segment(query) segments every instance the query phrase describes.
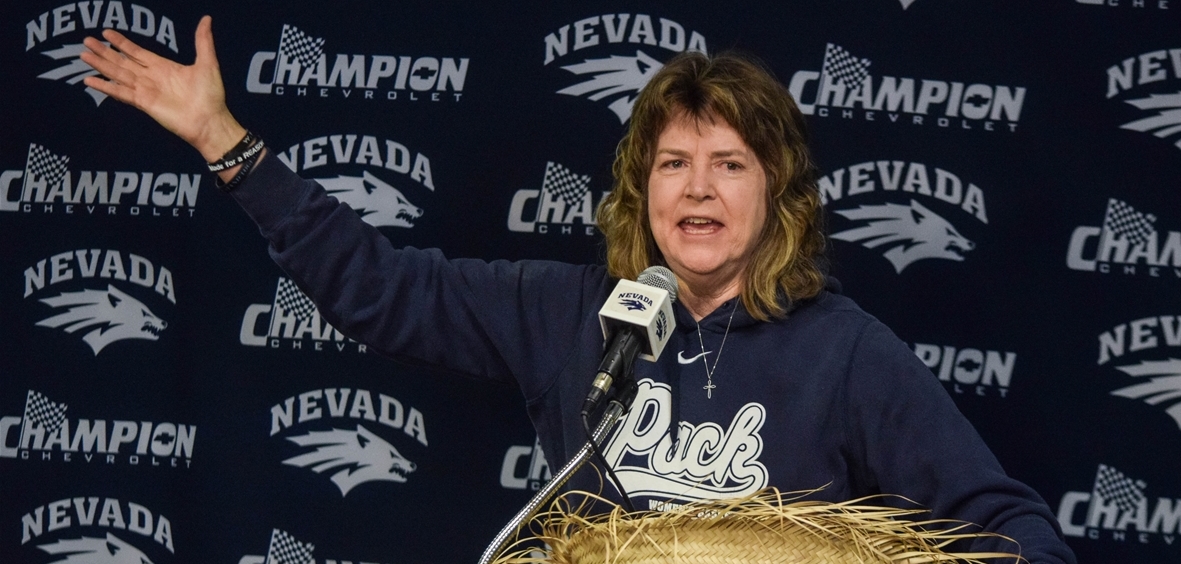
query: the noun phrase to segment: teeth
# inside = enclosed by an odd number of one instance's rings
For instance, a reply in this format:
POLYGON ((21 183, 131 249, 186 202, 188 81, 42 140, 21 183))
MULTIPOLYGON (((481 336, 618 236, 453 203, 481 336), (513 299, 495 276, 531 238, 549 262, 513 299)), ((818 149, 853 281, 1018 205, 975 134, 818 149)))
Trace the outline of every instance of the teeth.
POLYGON ((687 223, 698 224, 703 224, 712 223, 712 220, 705 219, 699 218, 688 218, 683 221, 687 223))

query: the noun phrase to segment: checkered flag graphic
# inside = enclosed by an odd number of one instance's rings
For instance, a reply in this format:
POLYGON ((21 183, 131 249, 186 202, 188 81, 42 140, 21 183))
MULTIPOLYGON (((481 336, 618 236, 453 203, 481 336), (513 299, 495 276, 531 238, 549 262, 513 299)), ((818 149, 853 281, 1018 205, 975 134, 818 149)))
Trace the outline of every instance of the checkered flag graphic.
POLYGON ((288 312, 294 313, 299 320, 303 320, 308 318, 316 311, 316 307, 312 301, 289 279, 280 277, 275 296, 275 304, 279 307, 288 312))
POLYGON ((1108 201, 1103 227, 1113 234, 1123 236, 1133 246, 1143 242, 1156 231, 1152 223, 1156 221, 1156 217, 1151 214, 1145 214, 1137 211, 1125 202, 1113 198, 1108 201))
POLYGON ((297 60, 304 67, 314 65, 323 53, 324 40, 320 38, 312 38, 294 26, 284 24, 281 36, 279 50, 280 54, 285 55, 290 59, 297 60))
POLYGON ((37 176, 43 178, 51 186, 58 184, 68 171, 67 165, 70 158, 64 156, 56 156, 43 147, 34 143, 30 143, 25 170, 31 176, 37 176))
POLYGON ((858 88, 869 76, 868 68, 871 63, 868 59, 856 58, 843 48, 838 45, 827 43, 822 70, 823 74, 830 76, 852 89, 858 88))
POLYGON ((26 423, 32 422, 37 424, 50 434, 54 433, 65 420, 66 404, 53 402, 38 392, 28 389, 24 417, 26 423))
POLYGON ((1145 482, 1141 480, 1133 480, 1112 467, 1100 464, 1098 468, 1094 486, 1094 492, 1104 499, 1115 503, 1120 510, 1125 512, 1134 510, 1145 498, 1143 491, 1146 486, 1145 482))
POLYGON ((265 564, 314 564, 313 554, 314 544, 300 542, 284 531, 277 529, 273 529, 265 564))
POLYGON ((576 174, 563 165, 550 161, 547 164, 543 184, 543 192, 557 194, 569 205, 574 206, 580 203, 589 190, 590 176, 576 174))

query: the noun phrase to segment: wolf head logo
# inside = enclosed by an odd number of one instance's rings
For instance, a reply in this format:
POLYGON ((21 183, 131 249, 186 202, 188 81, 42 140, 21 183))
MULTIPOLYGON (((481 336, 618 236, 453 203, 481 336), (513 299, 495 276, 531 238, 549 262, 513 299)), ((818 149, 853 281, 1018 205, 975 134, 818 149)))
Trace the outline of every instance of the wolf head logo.
MULTIPOLYGON (((86 49, 82 43, 64 45, 58 48, 41 53, 55 60, 69 59, 67 63, 54 69, 38 75, 38 78, 53 80, 65 79, 71 85, 81 83, 85 77, 97 75, 99 73, 79 58, 80 53, 86 49)), ((85 91, 94 99, 96 106, 100 105, 108 96, 89 87, 85 87, 85 91)))
POLYGON ((637 299, 626 298, 620 300, 619 304, 624 306, 630 311, 635 311, 637 310, 642 311, 646 310, 646 305, 637 299))
MULTIPOLYGON (((1125 101, 1142 110, 1160 110, 1157 114, 1121 125, 1121 128, 1142 132, 1154 131, 1154 135, 1163 139, 1181 132, 1181 92, 1169 94, 1151 94, 1149 97, 1125 101)), ((1174 144, 1181 149, 1181 139, 1174 144)))
POLYGON ((1164 409, 1177 423, 1181 429, 1181 402, 1176 401, 1181 397, 1181 360, 1170 358, 1164 361, 1142 361, 1136 365, 1121 366, 1115 367, 1129 376, 1138 377, 1153 377, 1146 381, 1112 391, 1112 395, 1133 399, 1139 399, 1151 405, 1173 404, 1164 409))
POLYGON ((602 59, 589 59, 581 63, 561 67, 577 75, 594 74, 592 79, 561 89, 557 93, 577 96, 587 95, 590 100, 597 101, 610 97, 619 97, 608 105, 624 124, 630 117, 636 96, 663 64, 638 49, 635 57, 618 56, 602 59))
POLYGON ((403 483, 407 481, 406 475, 416 470, 416 465, 401 455, 393 446, 359 424, 355 431, 336 429, 328 431, 313 431, 305 435, 287 438, 292 442, 303 447, 319 447, 313 451, 284 460, 284 464, 301 467, 309 467, 318 474, 341 467, 331 478, 345 497, 352 488, 362 483, 372 481, 389 481, 403 483))
POLYGON ((328 194, 351 207, 359 213, 365 222, 376 227, 386 226, 412 228, 414 220, 422 216, 423 210, 410 203, 400 191, 366 171, 361 177, 351 176, 338 176, 334 178, 316 179, 326 190, 328 194))
POLYGON ((852 221, 868 221, 866 225, 833 234, 831 238, 852 242, 861 242, 865 247, 873 249, 885 245, 893 245, 883 254, 893 265, 898 273, 915 261, 931 258, 938 258, 959 261, 964 259, 963 253, 972 250, 975 245, 963 236, 946 220, 912 199, 909 206, 888 203, 874 206, 863 205, 855 209, 834 211, 852 221))
POLYGON ((95 355, 112 342, 125 339, 136 339, 157 340, 160 332, 167 328, 167 323, 155 315, 141 302, 109 284, 107 290, 85 290, 78 292, 64 292, 58 296, 39 300, 54 308, 69 307, 67 311, 37 322, 37 326, 55 328, 62 327, 68 334, 94 326, 98 326, 82 338, 93 350, 95 355))
POLYGON ((111 534, 107 533, 106 538, 92 537, 83 537, 76 539, 61 540, 50 544, 39 545, 38 548, 51 555, 64 555, 63 559, 54 561, 49 564, 152 564, 151 560, 141 551, 111 534))

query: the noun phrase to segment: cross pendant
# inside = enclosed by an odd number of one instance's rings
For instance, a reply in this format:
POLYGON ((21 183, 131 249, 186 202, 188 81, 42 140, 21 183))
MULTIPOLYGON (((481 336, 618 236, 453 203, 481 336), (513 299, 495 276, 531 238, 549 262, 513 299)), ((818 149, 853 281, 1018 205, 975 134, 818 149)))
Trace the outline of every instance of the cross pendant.
POLYGON ((716 386, 712 384, 712 380, 706 383, 708 384, 702 387, 707 391, 707 399, 712 399, 712 390, 716 388, 716 386))

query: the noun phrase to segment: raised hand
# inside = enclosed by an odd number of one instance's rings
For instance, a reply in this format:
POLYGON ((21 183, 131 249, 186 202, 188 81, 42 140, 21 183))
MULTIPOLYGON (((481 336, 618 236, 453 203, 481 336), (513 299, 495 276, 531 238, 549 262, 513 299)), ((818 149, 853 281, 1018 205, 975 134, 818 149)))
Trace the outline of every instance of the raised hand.
POLYGON ((210 16, 205 16, 200 20, 195 33, 196 61, 191 65, 181 65, 142 48, 117 31, 104 29, 102 36, 111 43, 111 47, 92 37, 85 38, 84 44, 89 50, 81 53, 81 59, 101 73, 104 77, 86 77, 85 84, 118 100, 138 108, 197 149, 208 162, 218 159, 244 136, 245 130, 231 115, 225 102, 225 92, 214 48, 210 16))

